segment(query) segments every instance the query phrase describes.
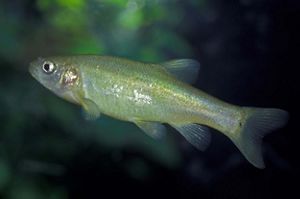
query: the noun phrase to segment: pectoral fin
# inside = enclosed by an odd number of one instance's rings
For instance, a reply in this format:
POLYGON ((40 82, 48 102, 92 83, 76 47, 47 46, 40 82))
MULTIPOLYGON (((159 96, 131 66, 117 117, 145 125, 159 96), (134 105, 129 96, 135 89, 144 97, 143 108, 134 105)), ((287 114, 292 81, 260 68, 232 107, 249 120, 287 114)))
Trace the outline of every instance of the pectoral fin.
POLYGON ((196 124, 191 124, 181 125, 171 124, 171 126, 175 128, 178 131, 194 146, 198 149, 202 151, 203 151, 208 147, 210 143, 211 137, 210 133, 207 127, 196 124))
POLYGON ((165 134, 166 133, 166 129, 165 126, 159 123, 155 122, 136 121, 135 121, 135 124, 141 129, 148 135, 153 138, 157 139, 161 139, 165 134))
POLYGON ((195 60, 191 59, 178 59, 176 60, 172 60, 161 64, 170 74, 174 76, 180 80, 190 84, 194 83, 197 79, 200 67, 200 63, 195 60))
POLYGON ((93 120, 97 119, 100 115, 100 111, 98 107, 92 100, 85 98, 84 97, 81 101, 82 106, 85 114, 85 118, 88 120, 93 120))

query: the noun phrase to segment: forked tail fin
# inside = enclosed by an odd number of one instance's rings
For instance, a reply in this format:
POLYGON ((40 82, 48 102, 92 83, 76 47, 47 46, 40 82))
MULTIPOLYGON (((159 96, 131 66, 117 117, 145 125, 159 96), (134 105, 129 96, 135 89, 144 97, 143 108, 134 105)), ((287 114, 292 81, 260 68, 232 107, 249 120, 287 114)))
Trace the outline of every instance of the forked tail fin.
POLYGON ((239 128, 239 132, 234 133, 234 136, 229 136, 247 160, 255 166, 259 168, 263 168, 265 167, 262 155, 262 140, 264 136, 272 131, 285 125, 289 117, 288 112, 280 109, 270 108, 256 108, 244 107, 245 115, 244 120, 241 124, 241 128, 239 128))

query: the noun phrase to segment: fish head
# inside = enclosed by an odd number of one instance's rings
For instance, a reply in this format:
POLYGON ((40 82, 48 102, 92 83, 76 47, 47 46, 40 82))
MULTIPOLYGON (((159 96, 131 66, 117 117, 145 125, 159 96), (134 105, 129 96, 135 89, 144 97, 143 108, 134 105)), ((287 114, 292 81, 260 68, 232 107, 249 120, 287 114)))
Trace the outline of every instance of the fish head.
POLYGON ((79 71, 75 66, 66 62, 63 58, 59 57, 53 57, 49 58, 39 58, 30 63, 29 70, 30 74, 40 83, 45 87, 53 92, 57 95, 69 101, 74 103, 78 103, 76 97, 76 93, 80 84, 79 71))

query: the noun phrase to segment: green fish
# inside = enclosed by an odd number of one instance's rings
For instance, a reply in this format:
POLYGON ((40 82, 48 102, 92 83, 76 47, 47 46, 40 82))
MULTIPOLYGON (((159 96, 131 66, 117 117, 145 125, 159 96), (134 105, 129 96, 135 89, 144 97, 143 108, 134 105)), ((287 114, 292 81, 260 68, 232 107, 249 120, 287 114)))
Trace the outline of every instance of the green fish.
POLYGON ((207 127, 215 129, 221 132, 231 139, 248 161, 258 168, 264 168, 261 145, 264 135, 284 125, 288 119, 288 113, 282 109, 268 108, 242 107, 224 102, 190 85, 196 80, 200 67, 197 61, 190 59, 179 59, 157 64, 139 62, 117 57, 89 55, 80 55, 78 56, 58 56, 46 58, 39 58, 30 64, 29 71, 34 78, 57 95, 71 102, 82 106, 90 119, 98 118, 101 113, 122 120, 134 123, 147 134, 154 138, 160 138, 167 132, 164 124, 168 124, 174 128, 194 146, 200 150, 205 150, 210 142, 210 134, 207 127))

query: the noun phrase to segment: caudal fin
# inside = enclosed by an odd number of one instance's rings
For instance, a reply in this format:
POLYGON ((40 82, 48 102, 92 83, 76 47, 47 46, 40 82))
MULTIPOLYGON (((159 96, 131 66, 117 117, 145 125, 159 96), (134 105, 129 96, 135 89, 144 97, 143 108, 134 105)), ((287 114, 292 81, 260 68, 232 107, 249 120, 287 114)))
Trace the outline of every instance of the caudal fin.
POLYGON ((262 155, 262 140, 265 135, 285 125, 289 117, 287 112, 283 110, 279 109, 269 108, 252 108, 244 107, 245 115, 245 120, 241 123, 241 127, 239 131, 235 133, 235 136, 230 136, 232 140, 242 153, 248 161, 258 168, 263 168, 265 167, 262 155))

